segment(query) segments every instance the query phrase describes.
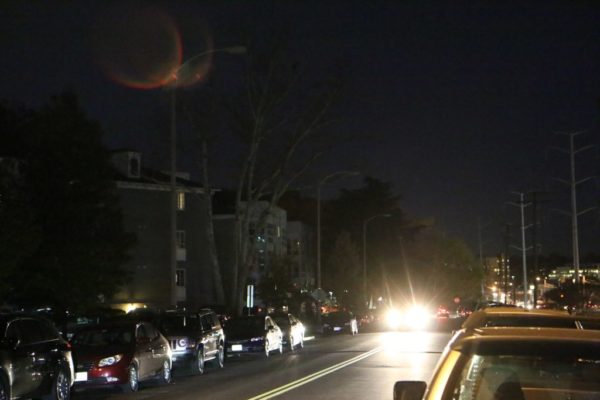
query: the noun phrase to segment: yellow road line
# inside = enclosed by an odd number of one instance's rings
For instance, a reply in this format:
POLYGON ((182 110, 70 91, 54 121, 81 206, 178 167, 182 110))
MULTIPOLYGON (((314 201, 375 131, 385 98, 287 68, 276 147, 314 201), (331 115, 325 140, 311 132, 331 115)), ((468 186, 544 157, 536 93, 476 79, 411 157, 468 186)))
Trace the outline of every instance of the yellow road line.
POLYGON ((383 350, 383 347, 378 347, 367 352, 348 360, 316 372, 294 381, 256 396, 248 399, 249 400, 265 400, 273 398, 308 383, 325 376, 336 371, 373 355, 383 350))

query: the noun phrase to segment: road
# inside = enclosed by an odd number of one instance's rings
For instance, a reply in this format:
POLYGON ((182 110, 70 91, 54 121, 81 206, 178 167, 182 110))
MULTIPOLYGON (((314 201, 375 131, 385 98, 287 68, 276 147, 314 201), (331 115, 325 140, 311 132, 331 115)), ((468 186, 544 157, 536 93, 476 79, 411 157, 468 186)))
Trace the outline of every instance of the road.
POLYGON ((76 391, 73 396, 73 400, 97 400, 128 399, 161 400, 169 399, 186 400, 198 399, 225 400, 245 399, 260 400, 273 398, 299 400, 366 398, 371 399, 391 399, 393 384, 397 379, 428 380, 443 348, 450 337, 449 332, 375 332, 356 335, 341 335, 321 337, 306 342, 304 349, 293 352, 287 351, 283 354, 273 353, 269 358, 259 355, 227 358, 225 367, 221 370, 209 367, 202 376, 194 375, 184 370, 174 371, 173 383, 169 385, 145 384, 138 393, 124 394, 117 390, 76 391))

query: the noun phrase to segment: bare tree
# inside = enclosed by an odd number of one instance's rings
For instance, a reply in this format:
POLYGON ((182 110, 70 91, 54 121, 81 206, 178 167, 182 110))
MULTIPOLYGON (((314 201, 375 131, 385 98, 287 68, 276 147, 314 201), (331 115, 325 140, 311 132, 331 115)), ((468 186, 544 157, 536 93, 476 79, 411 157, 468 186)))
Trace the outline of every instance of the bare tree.
MULTIPOLYGON (((312 86, 307 85, 308 79, 301 79, 303 73, 297 64, 290 64, 285 57, 285 52, 279 48, 271 51, 266 57, 249 57, 247 74, 242 93, 230 100, 227 105, 228 115, 236 143, 233 147, 241 149, 238 155, 234 173, 236 177, 234 227, 235 262, 228 277, 224 273, 226 266, 220 265, 217 255, 212 219, 213 209, 207 197, 207 228, 208 248, 213 270, 213 284, 218 302, 224 301, 234 312, 241 312, 245 288, 249 274, 255 263, 256 239, 249 234, 251 222, 257 232, 265 228, 267 218, 281 197, 307 170, 311 165, 339 139, 333 132, 325 132, 324 128, 331 122, 331 108, 341 88, 337 80, 331 80, 312 86), (256 212, 259 201, 267 204, 260 209, 258 221, 252 213, 256 212), (226 294, 224 288, 231 288, 226 294)), ((209 172, 209 160, 216 155, 210 152, 217 129, 222 133, 223 128, 207 122, 216 115, 216 100, 213 98, 203 102, 202 107, 187 107, 186 113, 200 142, 200 160, 204 193, 209 197, 214 189, 209 172)))

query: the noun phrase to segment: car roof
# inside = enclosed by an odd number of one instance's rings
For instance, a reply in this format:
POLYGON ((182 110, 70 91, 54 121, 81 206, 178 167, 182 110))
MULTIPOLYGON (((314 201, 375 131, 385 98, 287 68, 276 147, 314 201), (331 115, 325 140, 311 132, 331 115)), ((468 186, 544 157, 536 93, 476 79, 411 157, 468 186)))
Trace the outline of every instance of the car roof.
POLYGON ((506 327, 488 327, 471 330, 463 330, 449 342, 449 346, 454 349, 459 348, 468 342, 481 341, 479 342, 496 341, 535 341, 540 342, 544 341, 561 342, 585 342, 594 343, 600 345, 600 331, 596 330, 579 330, 566 328, 506 327))
POLYGON ((531 309, 515 307, 492 307, 475 311, 473 314, 479 314, 496 315, 500 314, 521 315, 529 315, 552 316, 571 316, 568 312, 564 311, 547 309, 531 309))
POLYGON ((498 355, 528 355, 561 357, 576 357, 581 356, 592 359, 600 359, 600 331, 594 330, 580 330, 565 328, 530 328, 494 327, 471 330, 461 330, 452 338, 445 349, 445 353, 452 352, 459 352, 465 355, 481 354, 498 355))

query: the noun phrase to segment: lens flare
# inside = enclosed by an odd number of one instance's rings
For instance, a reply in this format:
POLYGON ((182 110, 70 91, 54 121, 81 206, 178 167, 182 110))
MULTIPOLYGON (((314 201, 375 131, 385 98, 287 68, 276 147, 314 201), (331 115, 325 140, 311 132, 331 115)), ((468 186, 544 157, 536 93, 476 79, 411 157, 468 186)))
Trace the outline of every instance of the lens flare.
POLYGON ((180 36, 176 26, 169 16, 157 8, 136 9, 122 6, 99 20, 95 27, 93 39, 95 58, 105 72, 112 80, 129 87, 141 89, 153 89, 164 85, 173 78, 173 74, 179 67, 182 57, 182 48, 180 36))

